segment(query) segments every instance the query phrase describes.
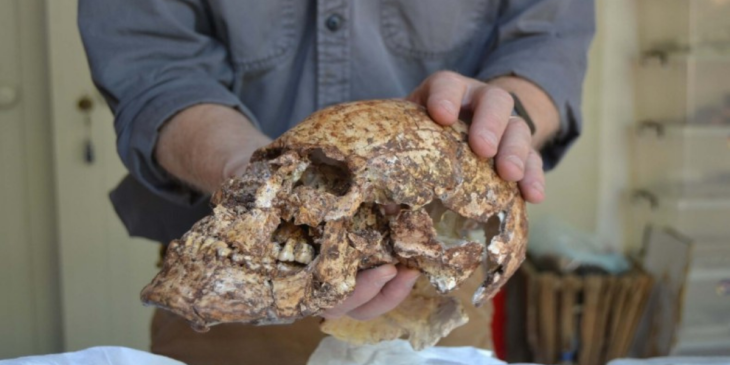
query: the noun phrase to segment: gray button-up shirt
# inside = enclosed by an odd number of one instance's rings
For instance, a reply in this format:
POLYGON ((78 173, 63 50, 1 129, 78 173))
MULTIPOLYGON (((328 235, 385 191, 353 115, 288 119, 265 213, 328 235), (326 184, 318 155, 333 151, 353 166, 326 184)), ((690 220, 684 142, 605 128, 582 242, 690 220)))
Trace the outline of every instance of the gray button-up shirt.
POLYGON ((548 93, 561 115, 561 131, 555 140, 542 151, 546 167, 553 167, 580 132, 580 105, 582 81, 585 73, 587 50, 594 31, 594 1, 590 0, 171 0, 79 0, 79 24, 95 82, 115 114, 115 127, 118 137, 118 153, 131 173, 111 195, 117 211, 131 233, 165 242, 180 235, 208 210, 206 199, 178 185, 154 161, 153 152, 160 126, 178 111, 198 103, 217 103, 237 108, 270 137, 275 138, 319 108, 350 100, 404 97, 430 74, 446 69, 485 81, 503 75, 516 75, 532 81, 548 93))

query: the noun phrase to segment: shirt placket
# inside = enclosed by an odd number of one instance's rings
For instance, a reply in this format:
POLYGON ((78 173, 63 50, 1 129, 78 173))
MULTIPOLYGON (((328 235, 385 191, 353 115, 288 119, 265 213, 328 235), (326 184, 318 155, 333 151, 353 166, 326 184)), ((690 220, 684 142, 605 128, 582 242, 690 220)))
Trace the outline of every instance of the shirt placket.
POLYGON ((349 42, 350 22, 349 0, 317 0, 317 34, 316 39, 317 61, 317 105, 319 109, 334 104, 350 100, 350 74, 349 59, 350 55, 349 42))

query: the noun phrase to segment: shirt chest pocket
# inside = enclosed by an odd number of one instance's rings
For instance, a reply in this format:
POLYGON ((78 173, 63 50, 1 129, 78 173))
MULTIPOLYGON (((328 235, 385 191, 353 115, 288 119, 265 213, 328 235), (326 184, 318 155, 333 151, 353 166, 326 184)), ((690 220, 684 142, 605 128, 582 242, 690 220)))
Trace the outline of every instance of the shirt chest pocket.
POLYGON ((307 2, 296 0, 220 0, 210 2, 214 18, 218 21, 218 31, 220 39, 229 45, 231 61, 245 71, 253 71, 270 68, 292 51, 304 24, 307 2))
POLYGON ((467 47, 474 41, 488 37, 495 23, 499 7, 500 0, 381 0, 381 31, 387 46, 395 52, 409 56, 423 58, 438 58, 467 47))

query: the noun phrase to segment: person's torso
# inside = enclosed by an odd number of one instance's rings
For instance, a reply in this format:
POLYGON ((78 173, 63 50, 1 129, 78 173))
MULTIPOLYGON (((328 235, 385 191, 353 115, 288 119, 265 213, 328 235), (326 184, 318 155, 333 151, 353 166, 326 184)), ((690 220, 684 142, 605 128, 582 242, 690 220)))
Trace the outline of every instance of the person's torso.
MULTIPOLYGON (((405 97, 428 76, 439 70, 452 70, 468 76, 476 75, 494 44, 498 15, 506 0, 341 0, 211 0, 206 3, 211 23, 215 25, 214 37, 226 46, 234 73, 232 90, 254 115, 262 130, 271 138, 276 138, 315 111, 329 105, 356 100, 405 97)), ((170 202, 148 190, 129 175, 110 196, 130 234, 166 243, 181 236, 195 222, 211 212, 206 198, 191 206, 183 206, 170 202)))
POLYGON ((235 75, 233 90, 256 117, 265 133, 275 138, 316 110, 332 104, 354 100, 404 97, 430 74, 443 69, 453 70, 466 75, 475 75, 493 43, 501 0, 362 0, 358 1, 336 0, 303 1, 299 0, 217 0, 208 2, 210 15, 216 28, 214 36, 227 46, 235 75))

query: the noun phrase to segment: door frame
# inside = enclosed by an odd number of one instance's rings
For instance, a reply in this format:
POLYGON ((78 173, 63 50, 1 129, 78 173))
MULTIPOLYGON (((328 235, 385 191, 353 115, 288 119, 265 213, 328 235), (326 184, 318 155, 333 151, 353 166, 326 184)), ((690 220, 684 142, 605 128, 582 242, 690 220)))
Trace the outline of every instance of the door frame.
POLYGON ((108 197, 109 192, 123 177, 125 170, 116 153, 113 118, 101 95, 95 90, 77 27, 77 0, 44 0, 48 11, 47 22, 50 75, 58 223, 63 328, 65 350, 70 351, 101 345, 125 346, 145 350, 149 350, 149 324, 153 309, 143 307, 139 298, 139 291, 155 274, 159 246, 148 241, 130 238, 117 217, 108 197), (89 165, 84 159, 84 142, 90 138, 94 146, 95 161, 89 165), (93 104, 88 116, 77 107, 81 97, 89 97, 93 104))

